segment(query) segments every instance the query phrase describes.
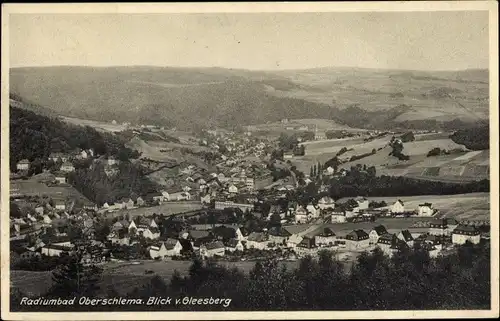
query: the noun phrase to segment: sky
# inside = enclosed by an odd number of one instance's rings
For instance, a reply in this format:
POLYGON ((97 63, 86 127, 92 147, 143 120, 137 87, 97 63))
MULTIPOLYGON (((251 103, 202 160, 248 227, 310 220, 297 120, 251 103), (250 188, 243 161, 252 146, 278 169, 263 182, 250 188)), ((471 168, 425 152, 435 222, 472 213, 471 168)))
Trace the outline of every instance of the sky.
POLYGON ((220 67, 259 70, 300 69, 320 67, 352 67, 390 69, 433 70, 458 70, 472 68, 488 68, 488 12, 484 11, 428 12, 364 12, 296 13, 150 14, 11 14, 9 22, 10 52, 10 67, 65 65, 100 66, 151 65, 157 66, 220 67))

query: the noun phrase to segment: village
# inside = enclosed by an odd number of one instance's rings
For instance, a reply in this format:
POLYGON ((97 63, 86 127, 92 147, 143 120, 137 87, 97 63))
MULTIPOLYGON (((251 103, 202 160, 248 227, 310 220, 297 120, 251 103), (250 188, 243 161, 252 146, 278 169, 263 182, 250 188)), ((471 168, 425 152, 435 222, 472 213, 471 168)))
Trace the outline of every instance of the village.
MULTIPOLYGON (((19 212, 11 216, 11 248, 14 260, 29 260, 33 258, 56 257, 78 252, 86 264, 104 264, 109 261, 190 259, 194 256, 227 260, 256 260, 271 256, 286 260, 295 260, 306 255, 316 255, 322 249, 333 250, 341 260, 352 260, 360 253, 373 250, 377 247, 390 256, 399 251, 417 246, 426 250, 432 258, 442 254, 451 247, 469 242, 477 245, 482 238, 487 238, 489 233, 481 233, 480 227, 489 222, 459 222, 454 219, 439 217, 439 210, 429 202, 420 203, 417 208, 406 209, 404 200, 399 199, 391 204, 371 201, 363 196, 336 201, 326 193, 329 187, 322 183, 321 176, 332 177, 347 175, 347 170, 336 171, 329 165, 316 176, 304 175, 302 184, 317 183, 321 185, 311 202, 303 204, 290 200, 290 194, 299 188, 299 183, 295 175, 271 180, 267 161, 269 144, 259 140, 251 140, 249 133, 240 134, 211 131, 199 142, 216 150, 225 142, 221 156, 213 171, 201 170, 191 163, 180 170, 174 186, 143 195, 135 195, 98 204, 58 190, 74 188, 68 183, 68 174, 74 172, 77 161, 88 160, 91 166, 101 163, 105 165, 105 175, 116 175, 120 161, 112 156, 97 156, 92 149, 76 151, 72 154, 51 153, 48 160, 52 167, 33 177, 11 180, 11 201, 19 206, 19 212), (163 209, 187 204, 187 209, 165 213, 163 209), (31 190, 23 187, 26 181, 36 185, 31 190)), ((30 170, 30 162, 22 159, 17 165, 18 173, 12 174, 13 178, 30 170)))

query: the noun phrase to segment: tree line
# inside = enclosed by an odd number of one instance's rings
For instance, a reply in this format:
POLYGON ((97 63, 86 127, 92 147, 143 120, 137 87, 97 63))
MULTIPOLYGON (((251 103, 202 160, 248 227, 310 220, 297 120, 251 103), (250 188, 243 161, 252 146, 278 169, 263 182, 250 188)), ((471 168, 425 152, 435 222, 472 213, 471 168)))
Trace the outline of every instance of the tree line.
MULTIPOLYGON (((195 259, 184 276, 176 270, 170 280, 166 282, 161 276, 153 276, 141 286, 137 286, 123 297, 147 299, 151 296, 181 298, 186 296, 205 297, 222 297, 231 299, 230 306, 225 308, 217 305, 175 305, 155 306, 137 305, 120 307, 126 310, 228 310, 236 311, 357 310, 490 309, 490 248, 489 243, 485 242, 478 245, 466 244, 455 249, 449 255, 430 258, 427 251, 417 245, 412 249, 401 250, 390 258, 377 248, 371 253, 363 253, 349 266, 339 261, 333 252, 322 250, 316 258, 309 256, 300 259, 296 267, 291 268, 273 259, 257 262, 248 274, 235 267, 231 268, 214 262, 195 259)), ((108 298, 119 294, 112 286, 101 287, 101 270, 95 267, 85 267, 75 260, 59 267, 53 274, 53 285, 44 298, 59 297, 87 296, 108 298)), ((11 303, 13 311, 41 311, 45 307, 35 306, 19 306, 20 298, 25 294, 16 289, 11 292, 11 303)), ((113 310, 116 306, 74 306, 75 310, 113 310)), ((55 310, 65 307, 49 307, 55 310)))

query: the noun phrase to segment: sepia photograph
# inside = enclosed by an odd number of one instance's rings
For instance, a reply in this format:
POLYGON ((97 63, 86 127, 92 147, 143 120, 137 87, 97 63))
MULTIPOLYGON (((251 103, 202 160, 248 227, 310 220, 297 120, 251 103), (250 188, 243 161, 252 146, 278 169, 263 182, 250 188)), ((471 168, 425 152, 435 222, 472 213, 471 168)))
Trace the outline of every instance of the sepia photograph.
POLYGON ((2 320, 73 319, 282 319, 333 318, 498 317, 498 7, 495 1, 410 2, 145 4, 2 4, 2 194, 1 203, 2 320))

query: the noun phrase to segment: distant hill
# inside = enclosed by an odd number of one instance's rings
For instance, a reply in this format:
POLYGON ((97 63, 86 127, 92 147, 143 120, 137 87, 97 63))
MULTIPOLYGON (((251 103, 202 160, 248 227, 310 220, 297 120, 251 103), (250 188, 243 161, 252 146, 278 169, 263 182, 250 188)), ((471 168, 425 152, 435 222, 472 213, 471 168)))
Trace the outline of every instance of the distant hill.
POLYGON ((316 118, 329 119, 351 127, 376 128, 391 126, 401 123, 403 127, 419 128, 436 127, 456 119, 464 123, 488 119, 488 70, 468 70, 456 72, 434 72, 379 70, 352 68, 324 68, 288 71, 254 71, 218 68, 181 68, 140 66, 136 67, 109 67, 103 68, 62 66, 64 67, 15 68, 10 70, 10 90, 12 94, 44 107, 60 115, 85 119, 155 124, 189 130, 214 126, 231 128, 236 126, 260 124, 277 121, 283 118, 293 119, 316 118))

